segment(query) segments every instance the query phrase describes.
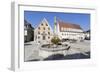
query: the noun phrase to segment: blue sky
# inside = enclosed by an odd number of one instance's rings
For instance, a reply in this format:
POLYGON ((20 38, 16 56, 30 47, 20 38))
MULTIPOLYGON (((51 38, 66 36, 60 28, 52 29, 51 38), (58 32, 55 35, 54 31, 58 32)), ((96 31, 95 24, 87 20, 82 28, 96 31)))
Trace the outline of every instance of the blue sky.
POLYGON ((68 13, 54 12, 46 12, 32 11, 24 11, 24 19, 28 21, 30 23, 31 23, 34 28, 44 19, 42 18, 46 18, 52 28, 53 28, 54 24, 54 18, 55 16, 59 19, 65 22, 77 24, 81 26, 81 29, 82 27, 85 32, 86 30, 90 29, 90 14, 76 13, 68 13))

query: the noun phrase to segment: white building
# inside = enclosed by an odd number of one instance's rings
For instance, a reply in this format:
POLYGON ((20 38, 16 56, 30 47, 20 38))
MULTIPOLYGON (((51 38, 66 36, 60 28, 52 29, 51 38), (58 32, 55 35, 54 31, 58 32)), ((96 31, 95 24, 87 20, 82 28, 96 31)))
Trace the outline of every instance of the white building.
POLYGON ((53 35, 53 31, 47 20, 44 18, 36 28, 35 27, 34 34, 34 40, 38 43, 43 43, 41 44, 46 43, 50 43, 51 41, 51 39, 53 35))
POLYGON ((57 21, 57 32, 60 39, 71 39, 80 40, 84 40, 85 37, 82 29, 80 26, 80 25, 68 23, 61 21, 57 21))

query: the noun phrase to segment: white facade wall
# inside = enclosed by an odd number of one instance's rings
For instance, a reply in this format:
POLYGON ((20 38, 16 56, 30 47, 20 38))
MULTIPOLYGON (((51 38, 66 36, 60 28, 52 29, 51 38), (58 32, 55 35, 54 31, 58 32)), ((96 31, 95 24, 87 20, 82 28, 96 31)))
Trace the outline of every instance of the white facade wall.
POLYGON ((59 32, 59 35, 60 39, 73 39, 80 40, 84 39, 84 33, 71 32, 70 31, 66 32, 68 31, 64 32, 59 32))
POLYGON ((64 27, 60 29, 63 31, 60 31, 59 26, 59 22, 57 28, 58 35, 60 39, 71 39, 80 40, 84 40, 85 36, 83 32, 83 30, 79 29, 68 28, 64 28, 64 27))

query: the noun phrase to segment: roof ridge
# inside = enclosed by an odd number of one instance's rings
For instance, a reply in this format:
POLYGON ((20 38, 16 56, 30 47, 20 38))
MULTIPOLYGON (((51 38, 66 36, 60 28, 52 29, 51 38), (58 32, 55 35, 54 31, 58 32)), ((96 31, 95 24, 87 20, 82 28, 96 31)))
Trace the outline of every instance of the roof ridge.
POLYGON ((62 26, 67 28, 71 28, 82 29, 80 26, 80 25, 72 23, 62 21, 58 21, 59 24, 62 28, 62 26))

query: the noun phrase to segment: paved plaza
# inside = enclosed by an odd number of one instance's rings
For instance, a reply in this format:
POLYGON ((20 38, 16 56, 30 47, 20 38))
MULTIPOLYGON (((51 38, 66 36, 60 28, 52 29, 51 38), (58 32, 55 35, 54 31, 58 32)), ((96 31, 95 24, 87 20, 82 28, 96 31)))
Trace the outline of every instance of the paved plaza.
MULTIPOLYGON (((39 54, 39 53, 43 51, 39 50, 41 49, 41 44, 38 44, 34 41, 30 41, 32 42, 28 42, 24 44, 24 49, 25 49, 24 53, 25 57, 24 55, 24 59, 26 62, 29 61, 42 60, 44 59, 44 56, 39 54)), ((69 51, 68 49, 67 52, 65 52, 66 55, 70 55, 82 53, 81 54, 88 56, 89 55, 85 52, 90 52, 90 41, 84 40, 86 41, 80 42, 70 43, 68 44, 70 47, 69 51)), ((45 55, 49 53, 44 52, 43 54, 45 54, 45 55)))

